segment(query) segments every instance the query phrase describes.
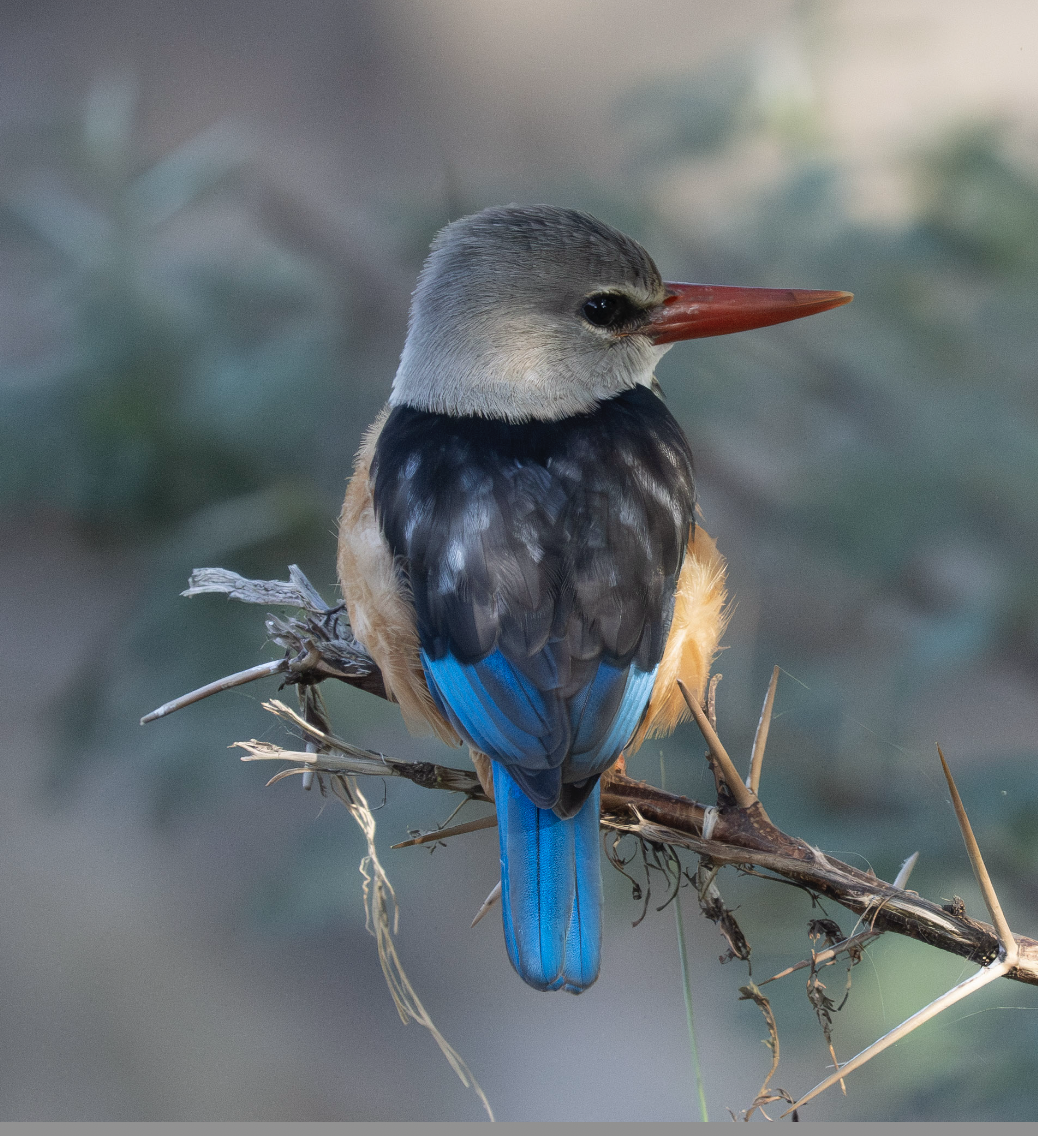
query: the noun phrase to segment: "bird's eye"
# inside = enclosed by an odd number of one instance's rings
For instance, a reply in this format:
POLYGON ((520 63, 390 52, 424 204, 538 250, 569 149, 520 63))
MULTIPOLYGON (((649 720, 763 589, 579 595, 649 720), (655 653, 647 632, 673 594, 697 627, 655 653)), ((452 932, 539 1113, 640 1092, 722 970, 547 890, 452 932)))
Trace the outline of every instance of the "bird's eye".
POLYGON ((636 313, 635 305, 625 296, 614 293, 602 293, 592 296, 584 302, 581 310, 584 318, 597 327, 615 328, 629 322, 636 313))

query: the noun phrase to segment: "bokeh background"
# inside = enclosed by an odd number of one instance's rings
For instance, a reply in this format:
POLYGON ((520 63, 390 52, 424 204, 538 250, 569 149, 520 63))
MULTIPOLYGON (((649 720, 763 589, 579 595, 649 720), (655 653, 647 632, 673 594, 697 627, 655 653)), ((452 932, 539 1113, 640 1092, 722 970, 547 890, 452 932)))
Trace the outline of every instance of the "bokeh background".
MULTIPOLYGON (((918 849, 915 888, 984 917, 933 752, 943 742, 1014 928, 1034 934, 1038 904, 1038 14, 1029 0, 858 0, 600 1, 214 0, 7 1, 0 6, 0 578, 5 669, 0 820, 0 1120, 480 1120, 483 1114, 422 1029, 398 1022, 362 921, 359 834, 342 807, 236 760, 230 741, 286 736, 259 705, 275 686, 242 688, 142 730, 139 716, 174 695, 270 656, 259 608, 178 594, 196 565, 284 579, 291 561, 334 598, 334 521, 359 435, 386 398, 405 329, 408 295, 430 237, 446 221, 491 203, 546 201, 589 209, 644 241, 668 278, 854 290, 854 305, 806 322, 677 347, 659 376, 697 454, 704 522, 728 556, 735 611, 719 665, 721 734, 744 762, 771 666, 784 667, 762 792, 777 824, 888 879, 918 849)), ((387 845, 443 820, 455 802, 410 785, 371 783, 381 851, 401 903, 400 956, 431 1015, 480 1080, 501 1120, 678 1120, 696 1117, 672 910, 642 912, 624 878, 607 869, 606 958, 599 983, 579 999, 533 994, 509 970, 496 917, 467 926, 496 877, 496 833, 478 832, 437 848, 390 852, 387 845)), ((947 1013, 811 1106, 805 1119, 1035 1119, 1036 991, 1004 983, 947 1013)), ((717 961, 724 944, 684 897, 699 1041, 711 1118, 748 1106, 769 1064, 760 1012, 736 998, 746 967, 717 961)), ((889 935, 867 952, 833 1036, 843 1059, 971 970, 959 960, 889 935)), ((720 884, 752 943, 757 981, 806 956, 810 902, 801 892, 724 872, 720 884)), ((770 986, 783 1048, 776 1084, 799 1094, 821 1078, 829 1057, 799 974, 770 986)), ((451 763, 463 756, 406 734, 393 707, 346 688, 327 692, 338 732, 371 749, 451 763)), ((632 771, 706 799, 701 743, 688 729, 637 756, 632 771)))

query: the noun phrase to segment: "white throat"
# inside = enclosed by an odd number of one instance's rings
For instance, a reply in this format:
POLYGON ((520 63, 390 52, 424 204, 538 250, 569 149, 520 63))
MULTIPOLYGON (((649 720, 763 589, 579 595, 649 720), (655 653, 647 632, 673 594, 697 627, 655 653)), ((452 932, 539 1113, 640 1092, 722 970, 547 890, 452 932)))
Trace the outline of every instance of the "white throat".
POLYGON ((484 326, 468 326, 463 333, 440 328, 430 333, 420 326, 411 327, 390 396, 390 403, 453 416, 477 416, 512 421, 557 420, 590 412, 597 404, 637 385, 651 385, 656 364, 670 346, 655 346, 646 336, 592 336, 580 330, 580 340, 574 344, 572 328, 516 319, 510 322, 486 320, 484 326))

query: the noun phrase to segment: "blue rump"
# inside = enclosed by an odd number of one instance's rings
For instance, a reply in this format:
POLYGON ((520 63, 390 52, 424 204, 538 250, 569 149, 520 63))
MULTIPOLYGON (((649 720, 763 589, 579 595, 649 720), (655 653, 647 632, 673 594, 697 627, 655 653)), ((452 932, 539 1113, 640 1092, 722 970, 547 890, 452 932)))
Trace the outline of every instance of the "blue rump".
POLYGON ((494 760, 505 764, 533 801, 545 809, 557 803, 561 781, 576 782, 601 773, 613 763, 638 726, 650 698, 656 672, 600 663, 591 683, 565 702, 559 697, 557 668, 549 651, 541 652, 537 683, 497 650, 475 664, 464 664, 448 653, 434 662, 423 650, 421 656, 427 683, 437 705, 464 738, 494 760))

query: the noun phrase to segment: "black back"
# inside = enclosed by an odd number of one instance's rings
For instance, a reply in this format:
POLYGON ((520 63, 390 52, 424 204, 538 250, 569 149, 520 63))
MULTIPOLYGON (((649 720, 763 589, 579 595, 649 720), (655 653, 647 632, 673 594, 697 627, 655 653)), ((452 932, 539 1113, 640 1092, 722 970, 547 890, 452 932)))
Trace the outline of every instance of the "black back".
POLYGON ((563 699, 586 687, 601 661, 650 671, 660 662, 669 629, 677 577, 694 523, 693 459, 686 438, 660 398, 641 385, 599 405, 592 413, 559 421, 514 423, 475 417, 452 417, 400 406, 393 409, 379 438, 371 474, 376 512, 393 553, 400 558, 412 590, 422 647, 433 661, 451 652, 461 663, 476 663, 497 649, 536 683, 544 667, 544 648, 548 644, 563 699))

